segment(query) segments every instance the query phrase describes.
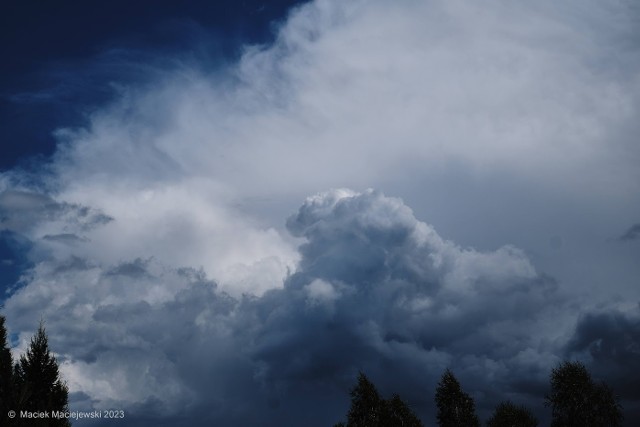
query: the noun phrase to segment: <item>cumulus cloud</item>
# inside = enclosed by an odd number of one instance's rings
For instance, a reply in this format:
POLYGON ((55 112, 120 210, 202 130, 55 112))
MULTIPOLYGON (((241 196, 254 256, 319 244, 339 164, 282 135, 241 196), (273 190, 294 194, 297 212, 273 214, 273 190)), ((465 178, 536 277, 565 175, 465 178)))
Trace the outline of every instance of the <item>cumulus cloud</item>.
MULTIPOLYGON (((213 349, 216 345, 215 330, 224 331, 224 326, 209 317, 228 315, 235 302, 223 293, 215 294, 216 285, 205 278, 203 272, 190 269, 171 269, 150 260, 136 260, 118 265, 105 267, 75 258, 61 268, 58 264, 42 263, 33 269, 30 285, 17 291, 5 306, 17 327, 28 329, 33 322, 32 314, 40 308, 40 314, 46 319, 52 341, 58 343, 63 371, 72 391, 85 393, 97 404, 103 407, 115 404, 140 404, 152 399, 167 404, 165 412, 175 412, 176 408, 189 399, 189 390, 178 370, 191 366, 189 359, 200 357, 191 345, 197 346, 196 341, 205 339, 213 349)), ((18 348, 26 347, 28 335, 23 334, 18 348)), ((204 357, 198 365, 208 364, 212 359, 204 357)))
POLYGON ((416 220, 411 210, 401 201, 371 190, 360 194, 339 190, 311 197, 287 223, 290 232, 306 239, 300 248, 301 258, 298 270, 287 280, 284 290, 266 294, 257 306, 271 305, 273 309, 265 313, 261 323, 264 327, 257 344, 259 358, 267 361, 263 374, 274 381, 312 379, 318 380, 352 378, 358 368, 369 372, 387 386, 400 387, 424 410, 430 406, 429 390, 445 366, 464 366, 470 370, 461 374, 477 382, 475 392, 484 389, 480 381, 505 381, 523 368, 545 370, 552 357, 544 342, 550 331, 544 327, 541 316, 554 310, 547 301, 561 302, 555 282, 537 273, 523 252, 513 247, 504 247, 492 252, 464 249, 440 237, 431 226, 416 220), (520 360, 528 349, 539 355, 536 363, 520 360), (394 371, 394 378, 384 374, 387 370, 394 371), (416 371, 423 377, 415 380, 416 371))
POLYGON ((100 203, 93 203, 91 208, 79 203, 55 200, 50 196, 39 193, 9 190, 0 193, 0 225, 4 230, 20 234, 24 239, 38 243, 30 253, 34 259, 52 257, 62 260, 72 256, 87 256, 95 260, 113 263, 138 257, 156 257, 161 261, 174 265, 191 265, 205 268, 237 293, 248 292, 259 293, 265 289, 281 286, 283 277, 296 260, 294 252, 275 229, 257 227, 251 220, 225 208, 225 201, 218 205, 211 200, 220 200, 215 191, 207 191, 208 184, 193 182, 176 186, 133 192, 108 188, 108 182, 102 182, 100 188, 89 186, 82 191, 93 191, 91 197, 100 197, 100 203))
MULTIPOLYGON (((355 372, 365 370, 381 388, 410 398, 427 421, 432 415, 432 391, 444 367, 452 366, 485 412, 504 396, 536 406, 545 389, 549 369, 569 352, 586 352, 597 343, 596 323, 618 330, 634 330, 633 317, 582 317, 574 331, 577 314, 623 300, 637 301, 637 258, 628 244, 613 251, 603 245, 619 224, 633 224, 640 204, 637 133, 640 92, 637 11, 622 2, 519 3, 450 1, 406 2, 317 0, 293 9, 270 45, 247 47, 237 63, 211 73, 191 63, 157 74, 145 87, 120 86, 116 101, 88 115, 86 128, 57 130, 58 148, 42 174, 26 176, 19 169, 3 173, 0 182, 0 232, 21 238, 32 262, 4 305, 10 328, 20 337, 15 352, 23 350, 40 317, 44 317, 78 408, 122 406, 130 410, 129 425, 210 423, 230 426, 312 420, 330 425, 343 413, 355 372), (380 187, 404 200, 373 191, 323 189, 380 187), (309 197, 283 227, 283 220, 310 193, 309 197), (562 242, 549 256, 548 245, 551 237, 562 242), (439 232, 416 217, 437 223, 439 232)), ((631 349, 623 338, 611 348, 631 349)))
MULTIPOLYGON (((148 408, 163 408, 154 415, 176 420, 191 408, 193 414, 210 407, 208 418, 226 423, 253 422, 258 419, 283 420, 293 407, 304 407, 328 392, 327 405, 335 411, 293 414, 301 423, 325 416, 324 423, 334 422, 345 402, 344 390, 359 369, 365 370, 385 388, 401 390, 425 416, 431 412, 431 390, 445 366, 457 366, 474 393, 487 393, 497 381, 513 388, 513 393, 525 399, 535 391, 520 386, 517 380, 526 376, 530 381, 545 381, 543 377, 528 378, 532 372, 546 372, 557 348, 548 342, 550 333, 543 320, 561 301, 554 281, 537 273, 521 250, 508 246, 488 253, 465 249, 441 238, 431 226, 419 221, 402 201, 372 190, 361 193, 339 189, 310 197, 286 223, 291 233, 303 239, 297 270, 287 278, 282 289, 271 289, 261 296, 233 297, 222 291, 203 272, 187 268, 173 268, 151 259, 136 259, 114 265, 101 265, 75 257, 63 267, 56 262, 44 262, 33 268, 28 285, 15 293, 4 308, 14 328, 29 330, 37 306, 48 323, 52 341, 61 352, 62 369, 79 404, 89 407, 127 407, 133 422, 149 419, 148 408)), ((18 350, 26 347, 29 335, 23 332, 18 350)))

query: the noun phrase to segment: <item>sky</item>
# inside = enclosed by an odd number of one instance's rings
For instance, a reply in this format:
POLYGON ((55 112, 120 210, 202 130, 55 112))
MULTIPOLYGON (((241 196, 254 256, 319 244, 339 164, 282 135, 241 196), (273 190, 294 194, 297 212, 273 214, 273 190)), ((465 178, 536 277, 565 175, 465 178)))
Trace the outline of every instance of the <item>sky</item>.
MULTIPOLYGON (((365 372, 385 397, 398 392, 428 426, 435 424, 434 393, 439 378, 448 367, 474 399, 481 419, 487 420, 496 404, 506 399, 529 406, 545 426, 551 411, 543 405, 551 369, 564 360, 582 360, 595 378, 611 384, 624 406, 627 425, 640 418, 640 164, 640 7, 629 0, 514 1, 408 0, 189 2, 41 2, 34 0, 2 5, 0 92, 0 298, 15 357, 23 352, 42 318, 69 391, 71 410, 122 409, 127 413, 120 426, 257 425, 331 425, 344 419, 358 371, 365 372)), ((103 422, 76 422, 90 427, 103 422)))

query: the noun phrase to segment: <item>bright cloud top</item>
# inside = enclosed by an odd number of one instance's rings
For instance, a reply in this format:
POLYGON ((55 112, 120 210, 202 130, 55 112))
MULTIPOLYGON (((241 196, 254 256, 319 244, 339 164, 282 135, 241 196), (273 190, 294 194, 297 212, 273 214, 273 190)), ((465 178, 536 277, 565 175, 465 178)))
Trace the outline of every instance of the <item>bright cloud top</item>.
POLYGON ((504 170, 549 186, 562 185, 568 191, 611 192, 613 187, 624 195, 637 188, 637 147, 633 140, 640 88, 636 73, 626 71, 640 66, 638 51, 617 41, 632 31, 633 15, 625 19, 623 8, 603 12, 595 2, 590 8, 574 4, 575 9, 549 2, 532 6, 517 4, 502 7, 496 2, 476 6, 468 2, 409 2, 398 5, 380 1, 348 3, 320 0, 294 10, 272 46, 248 47, 239 64, 212 77, 186 69, 163 78, 148 91, 126 90, 120 102, 92 116, 91 125, 87 130, 59 132, 64 143, 59 150, 57 175, 66 190, 102 183, 138 188, 160 182, 175 184, 185 177, 203 177, 228 190, 258 197, 344 186, 364 187, 394 179, 389 175, 399 167, 416 177, 457 162, 481 172, 504 170), (615 171, 597 165, 613 161, 618 165, 615 171), (615 25, 609 23, 615 12, 615 25))

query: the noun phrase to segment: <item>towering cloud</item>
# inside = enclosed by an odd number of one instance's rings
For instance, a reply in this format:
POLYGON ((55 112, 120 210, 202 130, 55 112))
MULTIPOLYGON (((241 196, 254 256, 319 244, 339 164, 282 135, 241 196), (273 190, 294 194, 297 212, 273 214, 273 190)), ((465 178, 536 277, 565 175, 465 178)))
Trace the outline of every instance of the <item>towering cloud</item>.
POLYGON ((265 375, 281 382, 284 378, 303 379, 352 378, 357 369, 365 369, 385 385, 399 387, 424 409, 430 406, 432 383, 446 366, 459 366, 462 375, 478 382, 476 392, 490 390, 479 381, 500 381, 525 394, 534 390, 518 389, 525 370, 528 382, 545 381, 540 375, 553 359, 546 341, 550 331, 544 324, 544 317, 555 310, 548 300, 560 301, 554 281, 538 274, 521 250, 508 246, 486 253, 461 248, 441 238, 432 227, 415 219, 411 210, 398 199, 389 198, 372 190, 360 194, 339 190, 311 197, 287 223, 288 229, 294 234, 305 238, 298 270, 287 280, 284 290, 268 293, 259 305, 274 305, 263 318, 264 331, 259 334, 258 355, 267 362, 265 375))
MULTIPOLYGON (((461 248, 441 238, 431 226, 417 220, 405 203, 372 190, 361 193, 341 189, 311 196, 287 223, 287 229, 301 239, 299 267, 286 278, 283 288, 268 290, 264 295, 235 298, 222 291, 201 272, 187 268, 173 268, 151 259, 136 259, 115 264, 98 263, 75 255, 64 261, 42 261, 31 272, 28 285, 16 292, 5 306, 15 325, 28 325, 34 312, 43 309, 53 341, 64 352, 60 355, 76 404, 86 407, 124 407, 131 412, 131 422, 145 422, 151 417, 185 417, 190 407, 201 418, 198 408, 210 407, 209 419, 227 423, 250 422, 266 417, 275 421, 291 416, 318 420, 320 414, 295 411, 323 398, 331 408, 341 408, 344 389, 359 369, 365 370, 385 388, 401 390, 426 417, 430 414, 432 385, 445 367, 454 365, 474 393, 490 393, 497 381, 524 400, 538 393, 558 349, 548 343, 551 330, 544 322, 561 302, 554 281, 538 274, 522 251, 508 245, 490 253, 461 248)), ((329 424, 339 411, 323 412, 329 424)))

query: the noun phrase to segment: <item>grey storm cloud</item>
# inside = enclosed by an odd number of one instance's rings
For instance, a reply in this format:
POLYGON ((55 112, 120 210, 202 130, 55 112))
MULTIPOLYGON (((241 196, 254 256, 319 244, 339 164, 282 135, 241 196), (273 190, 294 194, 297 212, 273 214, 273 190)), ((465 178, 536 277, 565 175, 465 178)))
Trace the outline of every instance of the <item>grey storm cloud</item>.
MULTIPOLYGON (((0 230, 8 230, 18 232, 22 232, 45 221, 61 221, 70 225, 79 230, 88 230, 97 226, 105 224, 114 219, 94 209, 73 203, 59 202, 47 195, 28 191, 7 190, 0 193, 0 230)), ((69 241, 73 234, 66 233, 62 234, 43 236, 47 240, 69 241)))
POLYGON ((628 241, 640 239, 640 223, 632 225, 621 237, 620 235, 620 240, 624 241, 628 241))
POLYGON ((636 367, 640 365, 640 304, 634 310, 625 313, 619 310, 604 311, 587 313, 581 317, 576 327, 575 333, 567 347, 569 355, 583 355, 588 357, 596 370, 606 378, 615 378, 615 383, 623 385, 624 395, 640 400, 640 390, 636 387, 640 380, 636 367))
POLYGON ((59 355, 78 404, 87 408, 118 405, 130 410, 129 426, 152 421, 147 409, 154 406, 154 416, 186 425, 198 417, 226 425, 287 422, 332 424, 344 413, 349 388, 358 370, 366 371, 382 389, 402 393, 428 421, 433 416, 432 397, 436 381, 446 367, 454 367, 471 392, 482 397, 480 408, 486 412, 502 395, 494 391, 496 382, 525 402, 541 388, 558 349, 546 341, 543 318, 563 302, 554 280, 537 273, 524 253, 509 245, 487 253, 460 247, 441 238, 431 226, 416 219, 411 209, 400 200, 372 190, 359 193, 348 190, 335 190, 310 197, 287 222, 288 231, 301 239, 299 268, 287 277, 283 288, 270 290, 261 296, 232 297, 221 291, 201 270, 169 268, 152 259, 101 266, 73 258, 63 270, 43 262, 34 268, 31 284, 17 292, 7 303, 8 316, 18 325, 29 324, 33 305, 45 307, 52 342, 64 352, 59 355))
POLYGON ((62 233, 58 234, 50 235, 48 234, 42 237, 42 239, 47 241, 54 242, 71 245, 87 241, 83 238, 71 233, 62 233))
MULTIPOLYGON (((299 268, 287 281, 284 289, 271 291, 252 304, 262 326, 255 341, 254 356, 264 363, 261 373, 268 382, 326 381, 331 377, 338 383, 348 381, 362 368, 386 388, 399 389, 424 413, 430 410, 433 386, 444 367, 456 366, 475 392, 490 393, 492 383, 499 380, 517 389, 521 376, 544 371, 547 348, 534 329, 552 299, 559 305, 562 300, 552 279, 536 273, 526 256, 516 248, 506 246, 490 253, 464 249, 442 239, 432 227, 416 219, 410 209, 399 200, 372 190, 359 194, 340 189, 310 198, 287 223, 290 233, 306 239, 300 248, 301 256, 299 268), (526 359, 527 352, 536 353, 537 361, 526 359)), ((547 380, 543 376, 530 378, 534 383, 547 380)), ((517 390, 525 394, 534 390, 517 390)))
POLYGON ((633 309, 624 311, 617 309, 602 310, 584 313, 579 319, 573 336, 566 346, 566 358, 575 358, 583 360, 592 370, 596 378, 614 386, 614 390, 623 400, 627 420, 640 420, 640 391, 638 387, 640 380, 638 369, 640 365, 640 302, 633 309))

